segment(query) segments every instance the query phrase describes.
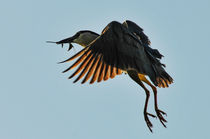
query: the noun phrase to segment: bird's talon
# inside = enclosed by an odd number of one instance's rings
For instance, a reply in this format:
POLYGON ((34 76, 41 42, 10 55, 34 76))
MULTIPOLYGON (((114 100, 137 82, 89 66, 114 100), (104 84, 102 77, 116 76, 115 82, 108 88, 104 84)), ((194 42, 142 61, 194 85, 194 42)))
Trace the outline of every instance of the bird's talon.
POLYGON ((165 115, 167 116, 167 114, 161 110, 157 109, 156 110, 157 116, 164 127, 166 128, 165 122, 166 124, 167 120, 164 120, 166 119, 162 116, 165 115))
POLYGON ((153 126, 148 117, 149 116, 153 117, 154 118, 158 118, 154 115, 146 112, 145 114, 144 112, 144 117, 147 125, 150 131, 153 132, 152 129, 153 126))
POLYGON ((150 113, 148 113, 146 114, 154 118, 158 118, 156 116, 150 113))
POLYGON ((160 110, 157 110, 164 115, 166 115, 167 117, 167 115, 164 111, 160 110))

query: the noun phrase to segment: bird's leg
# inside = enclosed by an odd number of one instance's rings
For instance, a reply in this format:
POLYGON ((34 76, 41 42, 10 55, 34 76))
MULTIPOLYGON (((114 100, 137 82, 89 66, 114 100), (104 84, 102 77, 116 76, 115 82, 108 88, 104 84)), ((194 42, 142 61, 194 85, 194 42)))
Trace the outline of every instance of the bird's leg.
POLYGON ((149 116, 153 117, 154 119, 156 116, 147 112, 147 108, 150 95, 150 92, 149 91, 144 85, 141 81, 139 77, 137 72, 135 71, 127 71, 129 76, 137 83, 144 89, 146 93, 146 97, 144 109, 144 118, 147 125, 150 131, 152 132, 152 128, 153 126, 148 117, 149 116))
POLYGON ((157 91, 156 87, 151 84, 146 78, 144 75, 139 74, 139 78, 144 82, 149 85, 152 89, 154 93, 154 99, 155 103, 154 101, 155 109, 157 116, 164 127, 166 127, 165 123, 167 122, 163 116, 163 115, 167 115, 167 114, 158 108, 157 97, 157 91))
POLYGON ((154 106, 155 104, 155 109, 157 116, 164 127, 166 128, 165 122, 166 124, 167 120, 164 120, 166 119, 162 116, 165 115, 167 116, 167 114, 163 111, 158 108, 157 97, 157 89, 155 89, 157 88, 153 89, 154 95, 154 99, 155 101, 154 106))
POLYGON ((144 109, 144 118, 148 127, 151 132, 152 132, 152 129, 151 129, 153 126, 148 117, 148 115, 154 118, 156 117, 156 116, 147 112, 147 108, 150 95, 150 93, 143 84, 142 82, 142 87, 145 91, 146 95, 146 97, 144 109))

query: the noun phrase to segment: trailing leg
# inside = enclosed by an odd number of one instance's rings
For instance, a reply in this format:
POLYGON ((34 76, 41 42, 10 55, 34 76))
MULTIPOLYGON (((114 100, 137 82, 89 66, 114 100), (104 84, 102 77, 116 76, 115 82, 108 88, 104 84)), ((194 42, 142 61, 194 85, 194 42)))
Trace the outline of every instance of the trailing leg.
POLYGON ((153 126, 148 117, 149 116, 153 117, 154 119, 156 116, 147 112, 147 108, 150 95, 150 92, 149 91, 144 85, 139 78, 138 73, 135 71, 128 71, 128 75, 137 83, 145 90, 146 96, 145 104, 144 109, 144 118, 148 127, 151 132, 152 132, 152 128, 153 126))
POLYGON ((158 118, 164 127, 166 127, 165 123, 167 122, 163 116, 163 115, 167 115, 167 114, 158 108, 157 95, 157 91, 156 87, 151 84, 146 78, 144 75, 140 74, 139 73, 139 78, 144 82, 149 85, 152 89, 154 93, 154 100, 155 110, 158 118))

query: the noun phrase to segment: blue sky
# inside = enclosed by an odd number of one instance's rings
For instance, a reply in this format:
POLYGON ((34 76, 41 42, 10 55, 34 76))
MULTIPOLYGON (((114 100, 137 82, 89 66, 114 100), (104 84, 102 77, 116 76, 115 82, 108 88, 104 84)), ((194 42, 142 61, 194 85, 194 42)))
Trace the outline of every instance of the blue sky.
MULTIPOLYGON (((168 138, 175 139, 179 138, 183 139, 188 138, 194 139, 201 138, 209 138, 210 111, 209 108, 210 104, 209 99, 210 58, 209 54, 210 48, 209 36, 210 32, 210 0, 204 0, 197 1, 187 0, 179 0, 173 1, 161 0, 157 1, 145 0, 131 1, 127 2, 106 0, 107 1, 56 1, 44 0, 29 1, 23 0, 17 1, 7 0, 0 3, 0 36, 1 40, 0 55, 1 66, 0 91, 0 138, 5 139, 79 139, 114 139, 118 138, 122 139, 153 138, 159 139, 168 138), (167 113, 168 127, 165 129, 157 119, 151 119, 154 126, 152 135, 144 122, 143 111, 145 96, 143 89, 134 82, 126 75, 122 75, 102 83, 91 85, 87 84, 83 85, 79 83, 73 85, 72 80, 67 80, 67 77, 73 72, 60 73, 69 66, 69 64, 56 64, 74 54, 81 49, 77 44, 71 52, 66 52, 67 46, 62 49, 57 45, 44 43, 48 40, 52 40, 56 41, 70 36, 80 30, 88 29, 100 33, 102 30, 110 21, 115 20, 122 22, 127 19, 132 20, 142 27, 150 38, 152 43, 151 47, 156 48, 165 56, 162 61, 168 65, 166 69, 174 79, 174 83, 168 89, 158 89, 159 107, 167 113)), ((148 111, 154 113, 153 102, 153 98, 151 97, 148 111)))

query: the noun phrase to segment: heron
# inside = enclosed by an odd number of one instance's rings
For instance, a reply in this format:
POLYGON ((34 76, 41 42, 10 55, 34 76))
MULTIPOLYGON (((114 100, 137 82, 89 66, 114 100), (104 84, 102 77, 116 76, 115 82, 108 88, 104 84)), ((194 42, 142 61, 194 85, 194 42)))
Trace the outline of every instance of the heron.
POLYGON ((145 36, 144 30, 134 22, 129 20, 124 21, 126 22, 120 23, 117 21, 113 21, 108 24, 102 31, 100 35, 92 31, 86 30, 81 30, 71 37, 56 42, 48 41, 50 43, 54 43, 64 45, 62 44, 69 43, 69 50, 73 47, 72 43, 78 44, 84 47, 83 49, 71 57, 59 63, 69 62, 75 59, 77 60, 69 67, 63 71, 63 73, 77 67, 76 71, 68 78, 70 79, 75 76, 78 75, 74 83, 78 81, 83 77, 82 84, 90 79, 90 85, 97 81, 98 82, 105 81, 123 73, 127 73, 131 79, 143 88, 146 94, 146 98, 143 112, 145 121, 147 126, 152 133, 152 129, 153 125, 148 117, 158 118, 165 128, 167 120, 163 117, 168 115, 163 111, 158 108, 157 87, 164 88, 169 86, 169 84, 173 83, 173 78, 164 70, 165 64, 160 63, 160 59, 164 56, 157 50, 150 47, 151 42, 146 34, 145 36), (148 103, 150 96, 150 91, 145 87, 144 83, 150 86, 154 94, 154 107, 156 115, 147 112, 148 103), (147 79, 148 76, 150 80, 147 79))

